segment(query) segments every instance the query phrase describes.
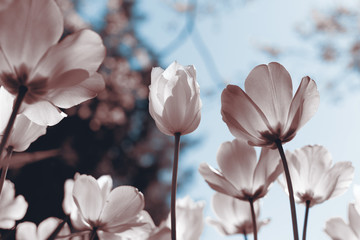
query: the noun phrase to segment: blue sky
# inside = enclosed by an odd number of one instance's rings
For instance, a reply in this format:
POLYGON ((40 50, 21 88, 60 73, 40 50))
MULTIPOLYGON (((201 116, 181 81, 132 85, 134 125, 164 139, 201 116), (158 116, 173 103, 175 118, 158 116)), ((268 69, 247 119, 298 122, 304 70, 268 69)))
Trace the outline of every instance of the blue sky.
MULTIPOLYGON (((216 155, 220 143, 234 139, 222 121, 220 113, 220 94, 226 83, 243 85, 245 78, 252 68, 259 64, 278 61, 288 70, 293 80, 293 88, 296 89, 302 77, 308 75, 317 82, 321 99, 321 103, 317 113, 299 132, 294 140, 284 146, 287 150, 293 150, 308 144, 319 144, 325 146, 333 156, 333 161, 352 161, 355 168, 354 183, 359 184, 358 178, 360 149, 357 142, 360 129, 360 96, 354 92, 339 91, 342 95, 342 100, 334 102, 331 93, 327 92, 325 87, 327 83, 335 78, 347 79, 351 78, 356 80, 359 76, 349 73, 345 75, 341 64, 326 64, 320 61, 318 54, 318 45, 311 41, 305 41, 295 30, 296 26, 309 24, 312 9, 326 9, 336 6, 341 2, 345 4, 353 4, 353 0, 339 1, 320 0, 316 1, 306 0, 299 1, 279 0, 254 0, 241 3, 237 1, 227 0, 222 4, 215 0, 203 1, 199 3, 212 2, 217 6, 215 13, 205 14, 202 9, 198 9, 196 21, 196 30, 211 55, 224 83, 213 81, 213 73, 207 69, 196 42, 190 37, 178 48, 170 54, 160 58, 161 65, 165 67, 175 60, 184 65, 192 64, 196 66, 203 101, 202 120, 198 129, 187 137, 197 139, 202 138, 201 143, 183 153, 180 159, 180 168, 193 167, 195 171, 194 181, 177 194, 179 198, 189 194, 194 200, 202 200, 206 201, 205 216, 215 217, 211 209, 211 198, 214 192, 203 180, 196 170, 201 162, 206 162, 217 168, 216 155), (280 57, 272 57, 261 52, 256 46, 265 45, 278 47, 284 51, 280 57)), ((137 33, 158 53, 175 38, 186 22, 183 14, 173 11, 168 4, 172 0, 138 0, 135 10, 144 14, 145 20, 137 26, 137 33)), ((259 239, 292 239, 292 232, 288 197, 276 182, 262 202, 261 217, 271 219, 271 223, 262 228, 259 234, 259 239)), ((307 239, 330 239, 323 231, 327 219, 338 216, 343 217, 347 223, 347 205, 353 199, 352 186, 345 194, 314 207, 310 211, 307 239)), ((213 228, 206 224, 201 240, 241 239, 241 236, 227 237, 222 236, 213 228)), ((299 229, 301 233, 305 207, 297 205, 299 229)))

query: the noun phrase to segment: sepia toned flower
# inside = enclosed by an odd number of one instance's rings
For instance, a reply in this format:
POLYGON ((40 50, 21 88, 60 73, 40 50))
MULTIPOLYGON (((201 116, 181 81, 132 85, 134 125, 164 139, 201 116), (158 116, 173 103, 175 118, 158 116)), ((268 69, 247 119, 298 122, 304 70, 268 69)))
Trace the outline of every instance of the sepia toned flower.
MULTIPOLYGON (((208 223, 216 227, 221 233, 225 235, 244 234, 248 234, 253 233, 253 229, 251 212, 249 204, 247 201, 243 201, 227 195, 218 192, 213 195, 212 201, 212 208, 219 220, 215 220, 210 218, 206 219, 208 223)), ((260 221, 258 218, 260 213, 260 202, 255 200, 254 205, 255 213, 257 220, 257 228, 258 230, 269 222, 269 219, 264 220, 260 221)))
POLYGON ((357 211, 354 203, 350 203, 348 209, 348 214, 349 224, 345 223, 343 219, 338 217, 329 219, 326 223, 324 231, 326 232, 326 234, 330 236, 332 240, 359 240, 360 238, 360 213, 357 211))
POLYGON ((200 122, 201 114, 200 110, 202 105, 200 97, 200 91, 198 83, 196 81, 196 71, 193 65, 183 66, 174 61, 168 68, 164 70, 159 67, 153 68, 151 74, 151 81, 149 97, 149 111, 156 124, 160 131, 167 135, 173 136, 176 133, 183 135, 193 132, 198 126, 200 122))
POLYGON ((277 151, 267 148, 262 148, 262 149, 258 163, 257 160, 256 153, 254 147, 250 146, 246 143, 237 139, 236 139, 231 142, 225 142, 220 147, 217 156, 217 161, 221 171, 217 170, 205 163, 202 163, 199 168, 199 171, 211 188, 221 193, 243 200, 254 200, 264 197, 267 192, 270 185, 275 181, 282 171, 282 167, 279 156, 277 151))
MULTIPOLYGON (((176 237, 177 240, 199 240, 203 230, 204 225, 203 214, 203 209, 206 204, 202 201, 195 202, 188 196, 176 200, 176 237)), ((171 240, 171 226, 170 213, 167 219, 161 223, 159 227, 154 227, 148 239, 149 240, 171 240)))
POLYGON ((39 125, 55 125, 66 115, 58 108, 69 108, 91 98, 95 97, 98 92, 104 89, 104 81, 101 75, 96 72, 105 57, 105 48, 99 35, 91 30, 82 30, 68 36, 59 42, 59 40, 63 33, 63 17, 59 8, 54 0, 13 0, 4 11, 0 11, 0 65, 0 85, 4 86, 11 94, 16 95, 20 92, 25 93, 20 110, 29 119, 39 125))
MULTIPOLYGON (((304 204, 309 200, 309 207, 319 204, 329 199, 343 194, 349 187, 352 181, 354 174, 354 168, 351 162, 338 162, 332 165, 332 158, 330 154, 323 146, 317 145, 308 145, 294 151, 294 153, 287 151, 286 154, 288 160, 289 168, 294 190, 295 201, 304 204)), ((285 179, 281 180, 280 181, 285 191, 287 191, 285 179)))
POLYGON ((15 187, 13 183, 9 180, 5 180, 2 191, 0 197, 0 229, 12 229, 15 225, 15 221, 22 219, 24 217, 28 207, 28 204, 22 195, 15 196, 15 187))
POLYGON ((67 212, 71 211, 71 220, 75 228, 78 230, 92 234, 96 233, 100 239, 120 238, 119 234, 134 228, 144 226, 148 222, 143 222, 144 219, 142 211, 144 207, 144 198, 142 193, 132 186, 121 186, 111 190, 111 186, 109 186, 109 182, 104 179, 105 184, 101 187, 98 181, 91 176, 85 175, 80 175, 75 180, 72 193, 73 193, 73 198, 77 208, 78 215, 74 218, 73 213, 74 211, 70 205, 65 208, 67 212))
POLYGON ((286 69, 279 63, 273 62, 266 65, 259 65, 252 70, 245 81, 245 91, 235 85, 229 85, 223 90, 221 98, 222 105, 221 112, 224 121, 227 125, 231 133, 236 137, 246 140, 250 145, 259 146, 267 146, 272 148, 276 148, 275 140, 286 143, 295 137, 297 131, 315 114, 319 105, 319 95, 315 82, 307 76, 303 78, 297 91, 293 97, 292 81, 290 76, 286 69))
MULTIPOLYGON (((58 227, 62 220, 54 217, 51 217, 46 219, 39 224, 39 226, 36 226, 36 224, 32 222, 23 222, 18 225, 16 229, 16 240, 47 240, 57 227, 58 227)), ((57 236, 62 238, 61 239, 67 240, 71 238, 69 237, 64 237, 62 236, 67 236, 70 234, 70 230, 69 225, 65 224, 58 234, 57 236)))

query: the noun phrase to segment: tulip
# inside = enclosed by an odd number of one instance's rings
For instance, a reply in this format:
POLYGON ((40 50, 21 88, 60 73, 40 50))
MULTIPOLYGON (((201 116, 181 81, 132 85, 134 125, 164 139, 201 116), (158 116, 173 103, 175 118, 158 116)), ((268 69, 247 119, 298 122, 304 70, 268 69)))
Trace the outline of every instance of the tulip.
MULTIPOLYGON (((18 225, 16 229, 16 240, 45 240, 49 238, 50 236, 56 229, 61 222, 62 220, 59 219, 54 217, 50 217, 41 222, 38 227, 37 227, 35 223, 29 222, 23 222, 18 225)), ((68 238, 63 237, 61 236, 66 236, 70 234, 70 229, 69 227, 66 223, 63 228, 60 231, 58 235, 63 239, 67 240, 71 238, 68 238)))
MULTIPOLYGON (((222 234, 227 235, 242 234, 246 235, 254 232, 251 213, 248 203, 230 196, 216 192, 212 199, 212 208, 219 220, 215 220, 208 218, 207 221, 210 224, 216 227, 222 234)), ((259 201, 254 202, 254 206, 256 218, 258 229, 269 222, 269 219, 261 221, 258 219, 260 212, 260 205, 259 201)))
MULTIPOLYGON (((185 196, 187 197, 181 199, 177 199, 176 204, 177 215, 176 216, 177 227, 176 236, 178 240, 199 240, 204 226, 203 215, 204 202, 202 201, 194 202, 189 196, 185 196)), ((171 212, 167 219, 161 223, 159 227, 154 227, 148 239, 149 240, 169 240, 171 235, 171 212)))
POLYGON ((159 67, 153 68, 151 74, 151 81, 149 97, 149 111, 156 124, 160 131, 167 135, 174 136, 176 132, 184 135, 193 132, 199 125, 201 116, 200 114, 201 104, 199 84, 196 81, 196 71, 193 65, 184 67, 176 62, 174 62, 165 70, 159 67))
POLYGON ((219 192, 250 203, 250 208, 252 216, 254 231, 254 239, 257 239, 256 219, 254 205, 254 201, 265 196, 268 191, 269 186, 274 182, 282 171, 280 159, 276 151, 268 148, 262 148, 262 149, 259 161, 257 163, 255 149, 246 143, 237 139, 236 139, 231 142, 225 142, 220 147, 217 156, 217 160, 220 167, 221 171, 216 170, 205 163, 202 163, 199 168, 199 172, 203 176, 210 187, 219 192))
POLYGON ((5 181, 2 193, 0 196, 0 229, 12 229, 15 225, 15 221, 22 219, 24 217, 28 207, 28 203, 27 203, 22 195, 15 196, 15 187, 13 183, 9 180, 5 180, 5 181))
POLYGON ((199 86, 196 80, 196 71, 194 66, 182 66, 175 61, 165 70, 159 67, 152 69, 151 76, 151 81, 149 97, 149 111, 156 124, 160 131, 167 135, 175 136, 175 145, 171 195, 171 236, 172 240, 176 240, 176 197, 177 175, 178 163, 180 144, 180 136, 193 132, 199 125, 201 116, 200 111, 202 103, 201 103, 199 86))
POLYGON ((100 239, 110 239, 118 237, 120 238, 121 234, 131 229, 143 226, 147 224, 145 217, 143 217, 144 199, 143 194, 135 188, 131 186, 121 186, 112 190, 108 180, 104 178, 104 185, 100 186, 99 181, 90 176, 84 175, 80 175, 75 180, 72 193, 77 210, 75 211, 72 206, 68 206, 65 208, 67 213, 71 212, 70 218, 74 227, 84 233, 90 235, 90 239, 94 239, 97 234, 100 239))
POLYGON ((356 207, 354 203, 350 203, 348 209, 348 214, 349 224, 346 224, 343 219, 338 217, 329 219, 326 223, 325 230, 326 234, 330 236, 332 240, 359 240, 360 238, 360 214, 356 209, 356 207))
MULTIPOLYGON (((286 153, 288 161, 290 173, 292 177, 295 195, 295 199, 298 203, 305 204, 305 214, 303 234, 303 239, 305 239, 309 212, 309 208, 315 205, 342 194, 348 189, 352 181, 354 174, 354 168, 350 162, 337 162, 332 167, 332 159, 330 154, 323 146, 317 145, 307 145, 300 149, 296 149, 294 153, 288 151, 286 153)), ((285 183, 285 179, 280 183, 286 191, 285 183)))
POLYGON ((244 142, 236 139, 231 142, 225 142, 220 147, 217 154, 217 162, 220 167, 220 171, 213 168, 206 163, 202 163, 199 168, 199 171, 211 188, 217 191, 241 200, 247 201, 251 199, 254 201, 265 196, 270 186, 277 178, 281 174, 282 170, 280 159, 276 151, 266 148, 262 148, 261 154, 258 162, 254 147, 250 146, 244 142))
POLYGON ((221 99, 222 104, 221 113, 224 121, 227 125, 230 131, 235 137, 243 139, 251 145, 258 146, 266 146, 274 149, 278 148, 283 165, 288 187, 294 237, 294 240, 298 240, 298 235, 296 211, 291 179, 288 168, 287 163, 282 144, 291 140, 295 137, 296 133, 315 113, 319 105, 319 94, 315 82, 307 76, 303 78, 297 91, 293 98, 291 77, 285 68, 279 63, 273 62, 266 65, 259 65, 252 70, 245 81, 245 93, 240 87, 233 85, 228 85, 222 94, 221 99))
POLYGON ((276 148, 275 141, 279 140, 282 143, 286 143, 295 137, 296 133, 315 113, 319 105, 319 94, 315 82, 308 77, 304 77, 294 97, 292 97, 292 81, 290 76, 286 69, 279 63, 273 62, 266 65, 259 65, 252 70, 245 81, 245 92, 239 87, 235 85, 228 85, 222 93, 221 100, 222 104, 221 113, 224 121, 227 125, 230 131, 235 137, 245 139, 250 145, 261 146, 267 146, 272 148, 276 148))

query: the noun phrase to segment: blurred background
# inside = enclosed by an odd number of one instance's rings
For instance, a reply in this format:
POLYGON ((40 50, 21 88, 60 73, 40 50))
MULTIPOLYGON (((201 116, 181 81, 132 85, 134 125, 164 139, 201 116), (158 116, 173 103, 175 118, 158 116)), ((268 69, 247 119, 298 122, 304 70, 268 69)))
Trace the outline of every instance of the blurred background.
MULTIPOLYGON (((307 0, 297 1, 275 0, 155 0, 57 0, 64 16, 65 28, 64 36, 83 28, 92 28, 101 35, 107 50, 107 56, 100 70, 106 82, 106 89, 94 99, 66 111, 69 116, 57 125, 49 128, 47 133, 30 146, 29 152, 44 150, 60 149, 61 154, 55 157, 10 170, 8 176, 15 184, 17 193, 24 195, 30 206, 24 219, 38 223, 50 216, 64 217, 61 207, 64 181, 78 172, 96 177, 106 174, 113 176, 115 186, 127 184, 135 186, 145 194, 146 206, 156 224, 167 217, 169 211, 173 139, 159 132, 148 112, 148 88, 152 66, 160 66, 165 68, 175 60, 184 65, 195 64, 203 103, 202 120, 198 129, 182 139, 179 173, 178 197, 190 195, 195 201, 206 201, 204 217, 216 218, 211 209, 211 199, 214 192, 204 181, 197 171, 200 162, 206 162, 217 168, 216 155, 219 144, 234 139, 220 117, 220 95, 226 84, 230 83, 242 86, 249 72, 257 65, 274 61, 280 62, 291 74, 295 91, 303 75, 308 75, 316 81, 320 94, 321 102, 318 112, 299 132, 293 141, 285 145, 285 149, 293 150, 308 144, 322 144, 332 153, 333 161, 352 161, 355 168, 354 184, 359 184, 360 156, 359 139, 360 125, 360 2, 356 0, 307 0)), ((288 197, 276 182, 262 202, 261 218, 271 218, 270 223, 259 230, 259 239, 291 239, 292 233, 288 197)), ((308 228, 308 239, 330 239, 323 231, 327 219, 339 216, 347 220, 347 205, 354 199, 351 186, 347 193, 311 209, 308 228)), ((241 235, 230 237, 223 236, 206 223, 201 240, 242 239, 241 235)), ((304 206, 297 206, 299 229, 303 229, 304 206)))

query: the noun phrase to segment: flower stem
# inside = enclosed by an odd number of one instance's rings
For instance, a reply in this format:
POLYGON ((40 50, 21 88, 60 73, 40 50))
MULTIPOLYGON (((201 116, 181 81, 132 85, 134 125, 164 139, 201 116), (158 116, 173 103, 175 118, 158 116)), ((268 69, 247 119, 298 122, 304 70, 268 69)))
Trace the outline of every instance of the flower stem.
POLYGON ((296 210, 295 205, 294 196, 291 179, 289 170, 284 152, 281 141, 280 139, 276 139, 275 142, 279 151, 283 165, 284 170, 287 183, 288 190, 289 194, 289 199, 290 203, 292 220, 293 230, 294 240, 299 240, 298 228, 297 223, 296 210))
MULTIPOLYGON (((9 165, 10 164, 5 164, 7 165, 1 166, 0 186, 0 195, 1 197, 1 193, 3 188, 7 173, 9 165)), ((9 160, 10 159, 12 155, 13 149, 14 148, 10 147, 7 150, 7 155, 5 157, 6 160, 9 160)))
POLYGON ((175 146, 174 153, 173 172, 172 178, 171 197, 171 238, 172 240, 176 240, 176 198, 177 178, 178 164, 180 145, 180 138, 181 134, 179 133, 175 133, 175 146))
POLYGON ((27 87, 23 86, 20 86, 19 89, 18 94, 15 100, 13 105, 13 109, 10 117, 6 127, 4 131, 2 139, 0 145, 0 156, 2 156, 2 153, 6 145, 12 129, 15 122, 16 117, 18 113, 22 102, 25 96, 27 91, 27 87))
POLYGON ((97 229, 93 229, 90 234, 90 236, 89 240, 99 240, 99 238, 97 234, 97 229))
POLYGON ((254 202, 252 198, 249 198, 250 208, 251 209, 252 221, 253 228, 254 240, 257 240, 257 230, 256 217, 254 207, 253 201, 254 202))
POLYGON ((305 217, 304 221, 303 232, 303 240, 306 240, 306 236, 307 228, 308 217, 310 205, 310 200, 307 200, 306 203, 305 217))
POLYGON ((244 236, 244 240, 248 240, 247 237, 246 231, 244 231, 243 236, 244 236))
POLYGON ((69 215, 67 215, 58 225, 55 229, 47 239, 48 240, 55 240, 57 236, 66 223, 69 219, 69 215))

